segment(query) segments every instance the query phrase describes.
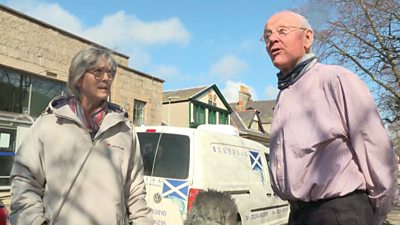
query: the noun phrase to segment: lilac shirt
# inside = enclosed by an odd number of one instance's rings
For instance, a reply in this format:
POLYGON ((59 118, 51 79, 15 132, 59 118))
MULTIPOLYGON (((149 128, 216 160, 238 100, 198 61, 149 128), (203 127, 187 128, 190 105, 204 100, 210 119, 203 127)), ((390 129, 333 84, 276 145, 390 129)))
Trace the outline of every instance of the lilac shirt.
POLYGON ((325 65, 317 63, 293 85, 280 92, 274 111, 271 127, 271 147, 270 166, 272 185, 275 191, 281 198, 290 200, 314 201, 319 199, 345 195, 358 189, 367 190, 374 207, 380 217, 386 215, 392 207, 394 199, 397 199, 397 163, 392 144, 387 134, 368 88, 356 75, 342 67, 325 65))

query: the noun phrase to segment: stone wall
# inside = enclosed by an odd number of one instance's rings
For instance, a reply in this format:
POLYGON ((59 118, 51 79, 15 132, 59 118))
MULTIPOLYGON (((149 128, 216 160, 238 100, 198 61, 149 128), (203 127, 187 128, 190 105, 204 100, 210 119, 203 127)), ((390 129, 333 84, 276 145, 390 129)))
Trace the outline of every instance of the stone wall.
MULTIPOLYGON (((50 79, 54 79, 66 82, 68 69, 72 57, 81 49, 91 46, 97 46, 104 47, 95 43, 25 15, 0 4, 0 65, 2 65, 20 70, 39 76, 50 79)), ((128 61, 129 57, 118 52, 114 52, 114 58, 118 61, 117 77, 113 85, 112 94, 111 92, 113 102, 122 106, 129 107, 128 111, 131 120, 132 118, 133 104, 134 98, 146 102, 146 124, 161 125, 162 85, 164 81, 159 79, 132 69, 128 68, 128 61)))
POLYGON ((128 113, 132 120, 134 101, 138 100, 146 103, 145 109, 146 113, 145 118, 145 125, 161 125, 161 117, 163 88, 162 85, 163 83, 158 80, 151 77, 147 77, 139 72, 134 70, 127 67, 120 66, 118 69, 118 72, 113 85, 111 98, 113 102, 119 102, 120 105, 123 106, 128 113))

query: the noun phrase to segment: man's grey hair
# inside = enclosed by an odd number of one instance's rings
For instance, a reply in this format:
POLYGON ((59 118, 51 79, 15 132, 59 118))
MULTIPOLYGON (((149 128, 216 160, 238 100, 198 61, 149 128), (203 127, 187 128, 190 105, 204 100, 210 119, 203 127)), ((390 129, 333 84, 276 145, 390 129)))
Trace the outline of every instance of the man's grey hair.
POLYGON ((299 26, 305 28, 310 29, 308 30, 313 30, 312 27, 309 22, 307 18, 300 14, 296 12, 288 10, 284 10, 279 12, 276 14, 283 13, 289 13, 295 16, 299 22, 299 26))
POLYGON ((92 47, 90 48, 84 49, 80 51, 74 56, 72 60, 69 68, 68 83, 69 95, 79 96, 79 90, 76 85, 80 78, 84 75, 87 70, 94 68, 98 64, 104 60, 106 60, 111 71, 115 73, 117 66, 117 62, 113 59, 112 54, 110 50, 92 47))
POLYGON ((194 202, 192 207, 187 215, 187 219, 183 225, 237 225, 238 210, 234 200, 233 200, 229 194, 221 192, 214 190, 207 190, 199 193, 194 202))

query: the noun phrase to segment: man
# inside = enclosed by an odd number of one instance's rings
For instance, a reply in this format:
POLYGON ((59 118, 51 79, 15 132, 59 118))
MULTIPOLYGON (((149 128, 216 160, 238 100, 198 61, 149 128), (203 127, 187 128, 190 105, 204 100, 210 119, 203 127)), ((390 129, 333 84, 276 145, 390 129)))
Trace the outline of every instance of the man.
POLYGON ((278 78, 278 86, 280 90, 274 112, 271 128, 271 144, 270 167, 272 185, 275 192, 282 198, 289 201, 291 208, 289 224, 325 225, 334 224, 358 225, 381 224, 397 199, 397 166, 392 144, 386 132, 372 97, 366 85, 353 73, 340 66, 320 64, 312 53, 313 31, 307 20, 299 14, 289 11, 282 11, 272 16, 267 22, 264 29, 264 39, 267 51, 275 67, 279 69, 278 78))

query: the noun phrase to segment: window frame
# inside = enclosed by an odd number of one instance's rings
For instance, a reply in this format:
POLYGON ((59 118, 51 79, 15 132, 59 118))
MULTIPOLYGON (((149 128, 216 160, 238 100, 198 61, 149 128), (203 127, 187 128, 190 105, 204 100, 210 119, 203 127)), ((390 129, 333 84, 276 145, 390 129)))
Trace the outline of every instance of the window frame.
POLYGON ((142 100, 135 99, 133 105, 133 109, 132 120, 135 125, 141 125, 145 124, 145 120, 146 104, 148 104, 144 101, 140 101, 142 100), (138 116, 136 115, 139 114, 138 116), (140 107, 141 106, 143 107, 140 107))

